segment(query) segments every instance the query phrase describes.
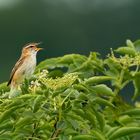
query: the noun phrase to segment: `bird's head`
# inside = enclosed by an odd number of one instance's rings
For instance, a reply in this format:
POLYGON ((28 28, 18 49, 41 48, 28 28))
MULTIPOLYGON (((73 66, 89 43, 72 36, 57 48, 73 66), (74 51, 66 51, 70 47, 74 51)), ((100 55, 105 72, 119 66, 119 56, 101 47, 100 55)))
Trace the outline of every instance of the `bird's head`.
POLYGON ((39 48, 38 45, 42 43, 28 43, 30 44, 25 45, 22 50, 22 55, 36 55, 38 51, 42 50, 44 48, 39 48))

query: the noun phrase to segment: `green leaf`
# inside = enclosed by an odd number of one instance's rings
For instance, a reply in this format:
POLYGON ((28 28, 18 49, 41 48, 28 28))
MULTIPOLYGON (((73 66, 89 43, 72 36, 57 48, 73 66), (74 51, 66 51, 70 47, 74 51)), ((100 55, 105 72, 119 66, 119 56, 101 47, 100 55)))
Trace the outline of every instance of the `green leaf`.
POLYGON ((8 119, 8 121, 0 125, 0 131, 4 130, 8 131, 13 129, 13 125, 12 121, 9 121, 8 119))
POLYGON ((34 100, 33 107, 33 111, 34 113, 37 112, 41 105, 43 100, 45 99, 45 97, 41 95, 37 95, 39 96, 35 98, 37 99, 34 100))
POLYGON ((78 133, 78 132, 70 128, 67 128, 66 130, 65 128, 64 135, 69 135, 67 136, 72 135, 77 135, 78 133))
POLYGON ((78 115, 83 118, 85 118, 85 114, 83 110, 81 109, 73 109, 72 111, 78 115))
POLYGON ((134 43, 134 45, 136 49, 136 51, 140 52, 140 40, 136 40, 134 43))
POLYGON ((126 54, 134 56, 136 55, 136 50, 134 48, 126 47, 121 47, 116 50, 114 51, 121 54, 125 54, 124 55, 126 54))
POLYGON ((96 121, 95 114, 88 109, 86 109, 85 112, 85 118, 90 121, 90 123, 93 127, 97 127, 96 121))
POLYGON ((27 101, 34 98, 38 96, 39 95, 33 94, 27 94, 19 96, 15 99, 19 100, 17 99, 22 99, 23 101, 27 101))
POLYGON ((0 117, 0 123, 1 123, 7 119, 10 118, 10 117, 18 107, 16 106, 13 107, 9 109, 4 111, 0 117))
POLYGON ((109 76, 95 76, 93 77, 92 77, 86 80, 85 83, 86 84, 91 85, 104 82, 107 81, 114 79, 113 78, 109 76))
POLYGON ((81 116, 71 113, 69 113, 68 115, 67 113, 67 118, 69 118, 79 121, 83 121, 83 118, 82 120, 81 116))
MULTIPOLYGON (((72 63, 73 65, 74 61, 81 61, 78 63, 83 63, 86 59, 87 58, 83 55, 75 54, 69 54, 62 57, 59 57, 55 58, 47 59, 44 61, 43 61, 37 66, 36 70, 35 74, 36 73, 41 70, 44 69, 53 69, 58 67, 62 68, 63 67, 70 67, 72 63)), ((76 68, 75 66, 73 69, 70 70, 72 70, 76 68)))
POLYGON ((79 91, 81 91, 85 93, 87 92, 88 94, 89 91, 84 85, 80 84, 76 84, 72 86, 79 91))
POLYGON ((134 88, 135 90, 133 98, 135 100, 139 95, 140 97, 140 72, 138 72, 135 76, 133 82, 134 88))
POLYGON ((71 139, 74 140, 95 140, 95 138, 93 136, 89 135, 79 135, 75 136, 71 139))
POLYGON ((78 100, 80 101, 84 101, 89 99, 88 98, 87 94, 83 93, 80 93, 79 97, 78 95, 78 100))
POLYGON ((94 104, 94 102, 101 105, 109 106, 114 108, 115 106, 111 103, 109 103, 111 102, 107 100, 99 97, 95 97, 92 101, 94 104))
POLYGON ((106 134, 107 137, 110 137, 112 134, 113 133, 117 131, 120 127, 116 126, 117 127, 113 127, 108 130, 106 134))
POLYGON ((0 84, 0 92, 7 92, 11 89, 7 86, 7 82, 3 82, 5 83, 0 84))
POLYGON ((115 95, 112 90, 112 89, 107 86, 103 84, 99 84, 101 85, 93 86, 92 88, 95 92, 95 93, 105 96, 115 96, 115 95))
POLYGON ((125 136, 134 134, 139 133, 140 133, 140 128, 138 127, 124 127, 120 128, 113 133, 109 136, 109 140, 114 140, 125 136))
POLYGON ((18 106, 22 106, 20 105, 25 103, 23 101, 19 99, 14 99, 16 100, 13 99, 11 103, 8 103, 10 104, 6 106, 5 109, 8 109, 15 106, 17 107, 18 106))
POLYGON ((62 65, 58 64, 58 61, 62 58, 60 57, 57 58, 55 58, 47 59, 41 62, 40 63, 36 68, 35 74, 36 73, 40 71, 40 70, 47 69, 54 69, 56 67, 63 67, 68 65, 60 64, 62 65))
POLYGON ((11 137, 10 133, 5 133, 7 134, 1 134, 0 137, 1 140, 11 140, 12 139, 12 135, 11 137))
MULTIPOLYGON (((98 111, 97 112, 94 108, 95 115, 100 127, 100 129, 102 132, 105 126, 105 119, 103 114, 98 111)), ((92 108, 93 108, 93 107, 92 106, 92 108)))
POLYGON ((55 70, 54 70, 49 73, 48 72, 48 77, 57 78, 58 77, 62 77, 63 76, 63 72, 61 70, 57 69, 55 70))
POLYGON ((91 132, 97 139, 98 140, 106 140, 105 135, 101 132, 95 131, 97 130, 92 130, 91 132))
POLYGON ((125 114, 132 116, 140 116, 140 108, 132 108, 134 109, 130 109, 126 111, 121 113, 123 115, 127 115, 125 114))
POLYGON ((34 119, 32 117, 34 116, 29 116, 31 117, 27 117, 21 118, 19 119, 15 126, 17 130, 25 126, 33 123, 34 119))
MULTIPOLYGON (((134 123, 134 119, 131 117, 127 115, 122 115, 124 116, 120 116, 117 121, 123 126, 126 125, 128 126, 133 124, 130 123, 134 123)), ((136 126, 136 125, 135 124, 135 126, 136 126)))
POLYGON ((132 41, 128 39, 127 41, 126 39, 126 42, 127 46, 131 48, 135 48, 135 47, 132 41))

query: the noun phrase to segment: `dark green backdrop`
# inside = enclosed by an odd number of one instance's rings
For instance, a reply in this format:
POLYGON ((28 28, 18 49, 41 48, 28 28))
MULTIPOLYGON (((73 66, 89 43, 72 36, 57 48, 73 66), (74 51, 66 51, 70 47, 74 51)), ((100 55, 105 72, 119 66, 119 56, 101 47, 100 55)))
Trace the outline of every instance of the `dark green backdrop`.
POLYGON ((47 58, 59 56, 70 53, 74 53, 89 54, 90 51, 98 51, 105 56, 109 51, 110 47, 114 48, 125 43, 125 40, 129 38, 133 40, 140 38, 140 7, 139 9, 140 1, 138 0, 115 0, 117 1, 109 0, 0 0, 0 82, 8 80, 10 72, 13 66, 17 60, 20 55, 20 52, 23 45, 29 42, 36 41, 34 42, 43 41, 42 47, 46 49, 38 54, 38 62, 47 58))

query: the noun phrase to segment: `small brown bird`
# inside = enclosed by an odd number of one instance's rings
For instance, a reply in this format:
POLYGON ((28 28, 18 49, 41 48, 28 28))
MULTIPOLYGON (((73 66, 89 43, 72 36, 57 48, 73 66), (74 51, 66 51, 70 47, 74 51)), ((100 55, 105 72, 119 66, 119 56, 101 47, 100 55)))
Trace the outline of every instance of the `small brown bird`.
POLYGON ((28 44, 24 47, 23 47, 20 59, 17 62, 12 70, 10 77, 10 79, 7 85, 8 86, 9 84, 11 89, 15 89, 19 87, 22 83, 25 78, 29 78, 33 73, 35 69, 36 65, 36 55, 39 50, 42 50, 42 48, 38 48, 37 46, 41 43, 31 43, 29 44, 28 44))

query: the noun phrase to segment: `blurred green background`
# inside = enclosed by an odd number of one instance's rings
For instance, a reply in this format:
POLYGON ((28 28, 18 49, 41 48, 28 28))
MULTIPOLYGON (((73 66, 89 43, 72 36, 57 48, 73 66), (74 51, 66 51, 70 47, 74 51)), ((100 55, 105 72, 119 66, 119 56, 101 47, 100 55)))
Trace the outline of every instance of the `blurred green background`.
POLYGON ((133 41, 140 38, 140 17, 139 19, 140 7, 139 9, 140 1, 138 0, 115 0, 117 1, 109 0, 0 0, 0 82, 8 80, 11 70, 13 66, 19 57, 22 47, 27 43, 35 41, 36 42, 42 42, 44 43, 40 46, 46 49, 38 54, 38 62, 51 57, 61 56, 65 54, 74 53, 89 54, 90 51, 98 51, 104 56, 106 56, 110 49, 110 47, 115 48, 121 45, 125 44, 125 40, 129 38, 133 41))

